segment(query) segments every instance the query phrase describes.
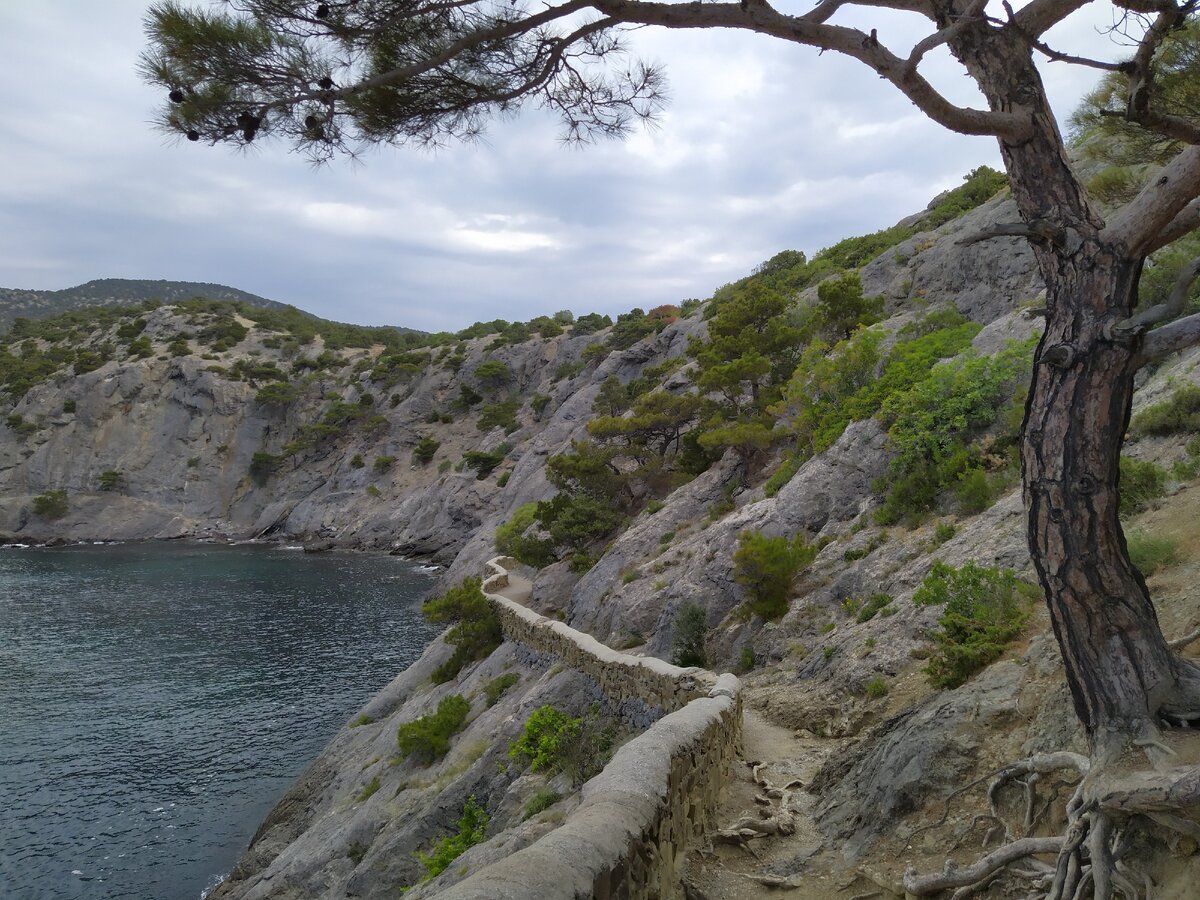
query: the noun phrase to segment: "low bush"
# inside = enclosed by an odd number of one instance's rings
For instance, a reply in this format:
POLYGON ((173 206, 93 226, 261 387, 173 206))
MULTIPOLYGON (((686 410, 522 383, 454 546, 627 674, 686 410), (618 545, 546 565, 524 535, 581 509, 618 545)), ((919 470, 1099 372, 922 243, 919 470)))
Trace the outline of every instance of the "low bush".
POLYGON ((376 474, 380 474, 390 469, 396 460, 396 456, 386 455, 380 455, 375 458, 372 468, 376 474))
POLYGON ((443 872, 456 859, 468 849, 484 840, 489 818, 485 810, 478 806, 473 795, 468 797, 458 824, 458 829, 455 834, 444 837, 435 844, 428 855, 419 852, 415 855, 426 870, 421 882, 427 882, 443 872))
POLYGON ((890 605, 893 599, 891 595, 881 592, 873 594, 866 598, 858 609, 855 619, 859 623, 864 623, 871 620, 881 611, 890 605))
POLYGON ((495 546, 500 554, 510 556, 525 564, 541 569, 557 560, 551 540, 526 534, 536 520, 538 504, 532 501, 517 508, 510 519, 496 529, 495 546))
POLYGON ((466 451, 463 455, 464 464, 477 472, 477 480, 483 480, 489 476, 493 470, 503 462, 511 448, 508 444, 502 444, 493 451, 466 451))
POLYGON ((121 472, 113 470, 108 470, 101 473, 99 477, 99 486, 101 491, 111 491, 118 487, 123 477, 121 472))
POLYGON ((889 689, 886 679, 882 676, 875 676, 866 683, 865 692, 867 696, 873 699, 879 699, 887 695, 889 689))
POLYGON ((708 631, 706 610, 697 604, 686 604, 676 612, 673 625, 674 631, 672 662, 679 666, 698 666, 702 667, 706 665, 705 647, 705 638, 708 631))
POLYGON ((1165 535, 1154 535, 1141 530, 1136 530, 1127 535, 1127 546, 1131 561, 1144 576, 1148 577, 1161 569, 1176 564, 1179 558, 1179 541, 1173 537, 1165 535))
POLYGON ((470 709, 470 703, 460 695, 454 694, 444 698, 439 702, 436 712, 400 725, 397 732, 397 740, 400 754, 404 759, 414 755, 420 764, 427 765, 446 754, 450 745, 450 737, 462 728, 470 709))
POLYGON ((454 623, 445 635, 446 642, 456 648, 451 658, 435 670, 433 677, 434 683, 443 683, 455 677, 468 663, 485 658, 503 641, 499 620, 491 604, 481 591, 481 580, 475 577, 464 579, 460 584, 439 597, 428 600, 422 605, 422 612, 429 621, 436 623, 454 623))
POLYGON ((739 536, 739 545, 733 556, 735 580, 747 588, 750 595, 748 605, 751 612, 767 620, 780 618, 786 613, 792 584, 799 573, 811 563, 817 552, 816 548, 808 545, 799 534, 792 540, 782 537, 770 537, 758 531, 744 531, 739 536))
POLYGON ((1193 432, 1200 431, 1200 386, 1187 385, 1178 389, 1167 399, 1146 408, 1132 418, 1129 430, 1129 437, 1134 438, 1150 435, 1162 436, 1185 432, 1193 432))
POLYGON ((574 785, 578 786, 601 770, 611 755, 617 736, 616 724, 601 717, 598 706, 593 705, 583 717, 575 718, 550 705, 543 705, 531 714, 519 738, 509 744, 509 757, 515 760, 528 760, 532 771, 562 772, 570 777, 574 785))
POLYGON ((515 673, 506 673, 488 682, 484 689, 484 693, 488 708, 493 707, 507 690, 519 682, 519 676, 515 673))
POLYGON ((33 499, 33 513, 48 519, 57 519, 62 517, 68 512, 69 506, 67 492, 63 490, 51 490, 37 496, 33 499))
POLYGON ((536 792, 525 805, 522 820, 524 821, 544 811, 561 800, 561 794, 546 787, 536 792))
POLYGON ((533 772, 545 771, 554 772, 561 768, 570 746, 579 741, 582 719, 572 717, 552 705, 543 705, 531 713, 518 740, 510 742, 509 757, 515 760, 527 759, 533 772))
POLYGON ((1168 472, 1164 468, 1152 462, 1121 456, 1120 461, 1120 496, 1119 507, 1121 516, 1133 515, 1148 508, 1152 502, 1164 494, 1168 472))
POLYGON ((487 431, 497 427, 503 428, 506 433, 510 433, 520 427, 516 416, 520 406, 520 400, 508 400, 486 405, 482 408, 476 427, 481 431, 487 431))
POLYGON ((441 443, 428 434, 422 434, 414 448, 412 456, 413 462, 423 465, 428 464, 434 457, 441 444, 441 443))
POLYGON ((962 684, 972 675, 999 657, 1007 646, 1022 630, 1027 620, 1029 603, 1037 594, 1037 589, 1025 582, 1020 581, 1012 571, 982 567, 970 562, 957 569, 937 561, 914 595, 913 602, 919 606, 939 605, 945 607, 938 621, 939 630, 930 634, 934 647, 925 671, 934 687, 954 688, 962 684))

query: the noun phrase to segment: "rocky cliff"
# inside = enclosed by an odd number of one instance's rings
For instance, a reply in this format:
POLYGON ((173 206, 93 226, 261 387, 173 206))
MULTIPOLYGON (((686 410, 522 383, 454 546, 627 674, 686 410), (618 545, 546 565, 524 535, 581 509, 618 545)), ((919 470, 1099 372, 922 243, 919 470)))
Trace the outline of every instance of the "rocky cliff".
MULTIPOLYGON (((138 349, 81 374, 62 370, 31 386, 11 408, 0 446, 0 529, 21 540, 206 536, 275 538, 397 551, 444 564, 443 588, 480 573, 495 551, 495 533, 521 506, 553 495, 545 463, 584 438, 606 379, 627 383, 651 371, 656 390, 680 396, 695 391, 688 345, 709 333, 701 308, 620 349, 602 348, 610 329, 499 341, 489 334, 430 348, 351 347, 319 335, 302 345, 241 315, 242 337, 220 349, 203 343, 221 312, 164 306, 142 313, 138 349), (269 391, 274 371, 289 371, 291 391, 269 391), (65 490, 65 511, 35 501, 65 490), (486 375, 489 360, 504 366, 500 380, 486 375)), ((994 461, 987 503, 953 501, 935 516, 883 527, 875 517, 894 474, 895 440, 882 414, 851 422, 830 445, 802 457, 771 485, 766 477, 788 462, 779 450, 755 456, 730 451, 626 520, 588 568, 565 559, 528 571, 530 607, 614 646, 669 660, 677 646, 677 623, 686 607, 702 611, 710 667, 744 672, 746 706, 824 765, 812 775, 802 846, 782 839, 768 859, 781 880, 812 873, 803 897, 827 897, 828 881, 868 871, 883 891, 899 878, 894 854, 954 791, 1008 752, 1079 745, 1052 642, 1035 607, 1023 637, 985 672, 955 689, 934 690, 921 672, 940 610, 911 602, 934 563, 977 564, 1030 574, 1019 494, 994 461), (803 539, 816 555, 792 587, 785 615, 767 620, 748 612, 733 557, 744 532, 803 539)), ((662 713, 605 693, 596 682, 518 643, 507 642, 445 684, 434 681, 453 649, 440 639, 339 734, 265 821, 245 857, 215 897, 386 897, 423 878, 419 857, 435 836, 453 832, 470 797, 490 813, 485 839, 408 896, 428 896, 551 832, 581 801, 569 776, 535 774, 510 763, 507 750, 535 709, 549 703, 584 719, 592 709, 626 740, 662 713), (396 755, 397 727, 432 712, 452 694, 468 698, 470 712, 446 755, 428 765, 396 755), (541 812, 529 813, 531 799, 545 791, 561 798, 541 812)), ((1015 216, 1003 193, 953 222, 911 235, 860 268, 866 292, 884 295, 884 343, 952 308, 981 327, 958 359, 977 359, 1037 335, 1039 282, 1028 250, 1016 240, 960 246, 959 235, 1015 216)), ((1181 515, 1193 491, 1186 433, 1142 436, 1127 452, 1175 469, 1160 487, 1177 495, 1152 505, 1130 528, 1165 529, 1186 544, 1194 535, 1181 515)), ((1164 624, 1172 632, 1188 631, 1199 607, 1182 574, 1195 566, 1181 550, 1181 568, 1153 583, 1165 598, 1164 624)), ((1143 409, 1200 380, 1194 354, 1171 360, 1144 379, 1136 404, 1143 409)), ((690 884, 712 897, 753 896, 701 861, 690 884)), ((938 868, 970 828, 968 815, 955 835, 923 840, 912 853, 938 868)), ((91 347, 116 342, 125 319, 80 336, 91 347)), ((778 772, 796 771, 786 754, 776 743, 778 772)), ((818 301, 814 285, 799 293, 800 308, 818 301)), ((977 451, 987 460, 993 444, 985 429, 977 451)))

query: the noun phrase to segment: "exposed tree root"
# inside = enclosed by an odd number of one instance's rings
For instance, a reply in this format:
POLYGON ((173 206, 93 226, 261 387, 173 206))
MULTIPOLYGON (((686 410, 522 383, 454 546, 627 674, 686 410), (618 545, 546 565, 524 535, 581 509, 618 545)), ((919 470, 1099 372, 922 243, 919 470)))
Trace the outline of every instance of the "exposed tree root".
MULTIPOLYGON (((985 834, 984 848, 999 831, 1008 842, 966 867, 948 861, 942 873, 921 875, 910 867, 903 876, 903 889, 908 897, 926 897, 952 890, 951 900, 962 900, 983 889, 1000 876, 1026 879, 1034 892, 1028 896, 1048 900, 1116 900, 1142 900, 1150 897, 1154 884, 1148 875, 1127 864, 1137 834, 1148 830, 1200 842, 1200 824, 1192 817, 1200 807, 1200 766, 1114 774, 1108 762, 1117 759, 1114 755, 1099 755, 1096 762, 1073 752, 1037 754, 996 770, 987 791, 990 813, 976 816, 959 840, 970 834, 981 821, 998 823, 985 834), (1058 780, 1050 801, 1040 802, 1038 787, 1045 776, 1065 770, 1081 776, 1066 807, 1067 827, 1062 836, 1030 837, 1064 783, 1058 780), (1015 783, 1023 787, 1024 813, 1017 828, 1024 836, 1014 840, 998 806, 1004 786, 1015 783), (1036 857, 1055 854, 1053 866, 1036 857)), ((1174 754, 1154 735, 1130 743, 1158 761, 1174 754)), ((945 824, 945 814, 934 826, 945 824)))
POLYGON ((762 775, 766 765, 751 761, 752 777, 761 790, 753 799, 760 809, 744 815, 731 825, 712 833, 714 842, 734 844, 742 847, 756 856, 749 846, 748 841, 757 838, 776 835, 785 836, 793 834, 795 830, 795 815, 791 807, 791 800, 796 790, 803 787, 802 781, 794 780, 782 786, 775 786, 762 775))

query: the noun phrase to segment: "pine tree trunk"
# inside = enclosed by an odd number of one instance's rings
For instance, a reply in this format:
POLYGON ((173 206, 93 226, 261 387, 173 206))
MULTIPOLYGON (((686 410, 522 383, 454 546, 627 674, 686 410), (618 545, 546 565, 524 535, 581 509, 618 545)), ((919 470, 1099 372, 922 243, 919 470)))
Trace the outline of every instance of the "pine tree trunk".
POLYGON ((1111 341, 1105 334, 1112 324, 1131 315, 1143 263, 1103 241, 1104 222, 1075 175, 1027 43, 1014 34, 1004 37, 983 23, 962 30, 950 47, 976 79, 993 109, 1025 113, 1032 125, 1032 137, 1018 142, 999 142, 1014 197, 1024 223, 1042 225, 1056 236, 1030 242, 1047 286, 1047 328, 1037 351, 1021 443, 1023 485, 1031 556, 1043 589, 1077 713, 1098 756, 1122 749, 1131 739, 1152 736, 1162 712, 1200 706, 1200 674, 1168 648, 1142 575, 1132 566, 1118 516, 1120 452, 1131 409, 1137 343, 1111 341))
POLYGON ((1061 260, 1051 285, 1047 328, 1036 355, 1022 442, 1023 483, 1031 554, 1045 593, 1078 716, 1095 745, 1137 737, 1155 726, 1159 711, 1174 693, 1177 682, 1175 659, 1163 636, 1142 575, 1131 564, 1118 515, 1120 450, 1129 417, 1133 387, 1133 346, 1107 340, 1103 326, 1127 315, 1133 304, 1140 268, 1098 248, 1061 260))

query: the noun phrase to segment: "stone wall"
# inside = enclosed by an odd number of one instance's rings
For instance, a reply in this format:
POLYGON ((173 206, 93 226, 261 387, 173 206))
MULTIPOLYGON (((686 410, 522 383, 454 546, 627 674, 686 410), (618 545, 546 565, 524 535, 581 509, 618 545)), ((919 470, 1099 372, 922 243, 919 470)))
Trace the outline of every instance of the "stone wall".
POLYGON ((486 867, 437 895, 444 900, 650 900, 682 898, 680 871, 686 850, 710 825, 740 740, 741 714, 740 681, 730 673, 718 676, 703 669, 675 667, 655 658, 636 657, 612 650, 589 636, 540 615, 494 592, 507 586, 509 559, 497 558, 488 563, 490 574, 482 587, 498 612, 506 638, 557 657, 564 663, 594 678, 611 697, 635 697, 667 713, 643 733, 623 746, 601 773, 583 785, 581 801, 563 825, 526 848, 486 867))

